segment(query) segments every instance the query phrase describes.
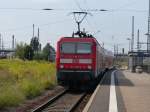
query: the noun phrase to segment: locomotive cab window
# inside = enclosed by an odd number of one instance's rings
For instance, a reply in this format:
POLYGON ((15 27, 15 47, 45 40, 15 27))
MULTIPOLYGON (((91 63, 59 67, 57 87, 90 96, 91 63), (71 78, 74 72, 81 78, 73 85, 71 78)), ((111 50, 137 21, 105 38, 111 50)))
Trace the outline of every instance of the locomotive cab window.
POLYGON ((66 42, 61 44, 61 48, 60 49, 61 53, 69 53, 67 54, 71 53, 75 54, 73 53, 82 54, 87 54, 91 53, 91 45, 92 47, 91 43, 80 43, 78 42, 74 43, 66 42))
POLYGON ((75 43, 66 43, 68 42, 64 43, 61 45, 61 52, 64 53, 75 53, 75 43))
POLYGON ((82 54, 87 53, 85 54, 90 53, 91 53, 91 44, 89 43, 77 43, 77 53, 84 53, 82 54))

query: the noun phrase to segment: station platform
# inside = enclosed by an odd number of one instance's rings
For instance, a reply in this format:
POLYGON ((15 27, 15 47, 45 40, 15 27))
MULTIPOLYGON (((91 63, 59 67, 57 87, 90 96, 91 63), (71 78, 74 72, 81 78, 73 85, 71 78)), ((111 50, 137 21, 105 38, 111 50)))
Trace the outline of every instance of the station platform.
POLYGON ((83 112, 150 112, 150 74, 144 73, 138 74, 140 73, 130 73, 129 71, 125 70, 124 71, 118 70, 114 70, 106 73, 105 77, 103 78, 101 82, 97 87, 95 91, 91 97, 88 103, 84 109, 83 112))

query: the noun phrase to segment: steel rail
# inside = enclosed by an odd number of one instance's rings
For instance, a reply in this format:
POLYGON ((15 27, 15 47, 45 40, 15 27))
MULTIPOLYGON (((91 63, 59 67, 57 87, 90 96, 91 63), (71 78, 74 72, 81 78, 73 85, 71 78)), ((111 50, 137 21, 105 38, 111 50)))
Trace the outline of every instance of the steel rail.
MULTIPOLYGON (((87 94, 86 92, 79 95, 78 93, 79 96, 74 95, 69 93, 69 89, 67 89, 63 91, 57 95, 50 99, 46 102, 41 105, 32 111, 30 112, 41 112, 45 110, 46 109, 51 109, 49 108, 52 104, 53 106, 53 103, 56 103, 55 106, 56 105, 58 104, 56 102, 59 100, 61 100, 61 98, 65 96, 67 100, 70 99, 66 97, 68 97, 67 94, 72 95, 74 96, 72 97, 76 96, 75 101, 74 101, 70 104, 71 105, 66 108, 66 107, 61 111, 66 112, 73 112, 78 106, 85 97, 87 94)), ((105 75, 104 74, 101 80, 102 83, 103 78, 104 80, 105 75)), ((69 104, 70 103, 66 104, 69 105, 69 104)))
POLYGON ((54 102, 66 93, 67 93, 68 89, 67 89, 63 91, 57 95, 53 97, 43 104, 38 107, 32 111, 30 112, 40 112, 54 102))
POLYGON ((74 103, 76 104, 73 104, 67 112, 73 112, 81 102, 85 97, 87 94, 85 92, 77 102, 74 103))

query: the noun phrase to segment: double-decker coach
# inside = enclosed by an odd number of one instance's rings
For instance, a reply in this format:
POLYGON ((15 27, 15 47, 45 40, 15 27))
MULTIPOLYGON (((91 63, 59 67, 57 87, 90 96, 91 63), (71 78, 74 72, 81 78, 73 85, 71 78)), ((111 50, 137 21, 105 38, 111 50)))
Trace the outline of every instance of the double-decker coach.
POLYGON ((73 83, 80 84, 82 84, 93 83, 95 80, 105 68, 105 61, 108 61, 106 60, 104 61, 105 56, 104 51, 104 50, 98 42, 94 37, 84 37, 80 38, 68 37, 63 37, 58 41, 57 46, 56 60, 57 76, 57 80, 59 84, 64 85, 69 85, 73 83))

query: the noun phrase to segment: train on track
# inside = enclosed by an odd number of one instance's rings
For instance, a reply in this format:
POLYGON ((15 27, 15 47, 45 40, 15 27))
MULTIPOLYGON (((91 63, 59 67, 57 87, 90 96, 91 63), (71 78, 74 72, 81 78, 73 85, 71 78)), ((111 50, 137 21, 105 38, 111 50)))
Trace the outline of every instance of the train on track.
POLYGON ((79 86, 83 84, 84 85, 95 85, 96 80, 101 76, 103 72, 111 67, 112 67, 113 61, 113 53, 103 48, 96 39, 91 34, 87 34, 85 31, 85 28, 82 32, 80 29, 80 25, 85 18, 89 13, 88 12, 84 12, 80 11, 82 12, 73 12, 74 18, 78 26, 78 30, 75 34, 74 32, 71 37, 62 37, 57 43, 56 62, 57 78, 58 84, 65 86, 70 86, 75 85, 75 86, 79 85, 79 86), (81 16, 83 14, 82 19, 77 18, 81 16))
POLYGON ((100 75, 102 75, 103 71, 109 69, 111 66, 112 68, 113 60, 113 53, 104 49, 94 37, 90 35, 84 35, 81 37, 62 37, 57 43, 56 63, 57 73, 57 80, 60 85, 66 86, 70 86, 73 84, 77 84, 75 85, 81 84, 79 85, 83 84, 87 85, 88 84, 93 84, 100 75))

